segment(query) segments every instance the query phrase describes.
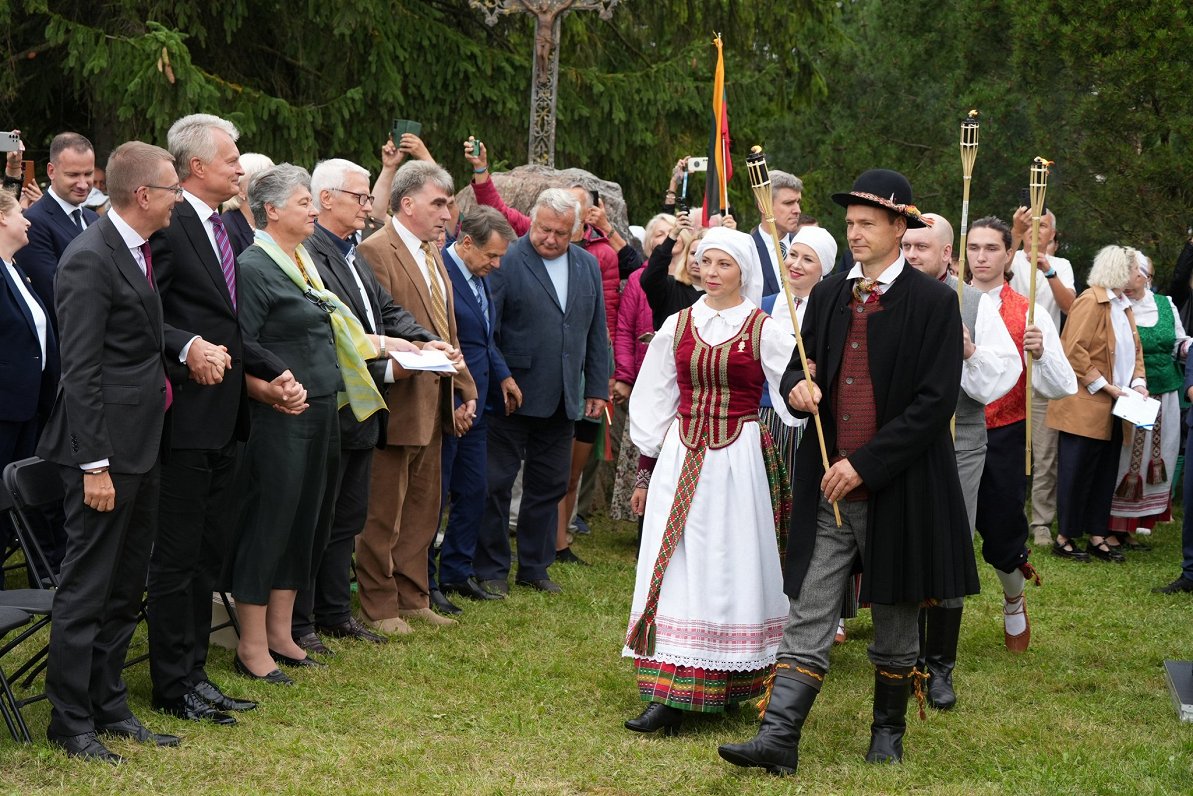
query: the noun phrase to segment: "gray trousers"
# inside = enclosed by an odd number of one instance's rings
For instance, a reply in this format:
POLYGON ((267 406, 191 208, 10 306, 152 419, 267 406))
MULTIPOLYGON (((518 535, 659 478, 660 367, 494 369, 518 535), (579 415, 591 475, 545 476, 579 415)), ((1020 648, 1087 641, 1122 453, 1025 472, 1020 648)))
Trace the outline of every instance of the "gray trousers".
MULTIPOLYGON (((864 552, 868 511, 868 501, 838 502, 843 526, 837 529, 831 505, 821 496, 818 507, 815 549, 797 601, 791 599, 789 613, 777 655, 779 660, 826 673, 829 668, 829 654, 840 616, 841 597, 856 556, 864 552)), ((918 655, 918 605, 913 602, 893 605, 871 605, 875 637, 868 650, 869 659, 876 665, 889 668, 907 668, 915 665, 918 655)))
MULTIPOLYGON (((955 454, 972 539, 974 534, 979 488, 983 474, 988 445, 984 444, 979 448, 970 450, 956 449, 955 454)), ((964 598, 959 597, 942 600, 939 606, 945 608, 960 608, 964 606, 964 598)))

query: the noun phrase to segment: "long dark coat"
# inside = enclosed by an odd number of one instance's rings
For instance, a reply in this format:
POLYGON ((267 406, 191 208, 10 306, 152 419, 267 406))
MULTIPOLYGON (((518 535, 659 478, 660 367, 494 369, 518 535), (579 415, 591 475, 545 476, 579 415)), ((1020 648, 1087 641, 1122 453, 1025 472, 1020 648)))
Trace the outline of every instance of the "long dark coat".
MULTIPOLYGON (((861 599, 881 605, 957 597, 978 592, 978 577, 950 431, 950 419, 955 411, 962 369, 962 325, 955 292, 908 266, 881 297, 883 311, 868 318, 869 361, 877 408, 878 431, 874 438, 848 458, 871 492, 861 599)), ((849 327, 852 282, 842 274, 831 276, 813 288, 802 327, 807 356, 817 364, 816 381, 822 392, 820 414, 830 459, 835 448, 836 427, 832 409, 835 384, 849 327)), ((816 510, 824 471, 814 429, 811 424, 797 453, 793 478, 793 510, 785 575, 785 593, 796 600, 812 557, 816 533, 816 510)), ((804 377, 797 351, 781 381, 784 396, 804 377)))

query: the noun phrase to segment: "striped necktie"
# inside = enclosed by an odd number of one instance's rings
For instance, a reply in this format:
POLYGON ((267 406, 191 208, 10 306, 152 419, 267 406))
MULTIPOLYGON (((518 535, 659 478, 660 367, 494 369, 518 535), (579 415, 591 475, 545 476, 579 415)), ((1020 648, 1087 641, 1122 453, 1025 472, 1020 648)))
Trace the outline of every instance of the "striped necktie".
POLYGON ((437 274, 437 263, 434 257, 429 243, 423 242, 421 248, 424 255, 430 291, 432 322, 438 335, 445 341, 450 339, 449 327, 444 293, 437 274))
POLYGON ((223 275, 229 294, 233 309, 237 310, 237 297, 236 284, 235 261, 228 235, 222 219, 216 211, 209 217, 213 227, 214 237, 217 247, 223 275))

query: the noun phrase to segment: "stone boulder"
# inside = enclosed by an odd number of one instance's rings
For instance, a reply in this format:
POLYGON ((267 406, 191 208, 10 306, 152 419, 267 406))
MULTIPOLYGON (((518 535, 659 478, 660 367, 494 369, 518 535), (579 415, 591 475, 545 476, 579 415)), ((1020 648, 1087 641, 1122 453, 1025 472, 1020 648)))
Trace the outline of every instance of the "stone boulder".
MULTIPOLYGON (((590 190, 596 190, 604 203, 607 215, 618 232, 628 241, 631 237, 628 227, 627 209, 620 186, 616 183, 603 180, 582 169, 572 169, 558 170, 538 165, 525 165, 503 173, 493 173, 491 177, 504 202, 527 215, 538 196, 544 189, 553 187, 568 188, 578 184, 590 190)), ((456 201, 462 214, 477 203, 472 188, 469 184, 456 194, 456 201)))

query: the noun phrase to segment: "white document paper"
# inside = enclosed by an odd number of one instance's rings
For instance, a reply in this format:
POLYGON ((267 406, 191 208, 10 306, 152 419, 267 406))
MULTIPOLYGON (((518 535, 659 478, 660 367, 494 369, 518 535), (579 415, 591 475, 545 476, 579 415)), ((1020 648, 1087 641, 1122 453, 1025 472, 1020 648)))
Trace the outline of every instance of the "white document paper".
POLYGON ((443 352, 437 349, 431 349, 417 352, 389 351, 390 356, 398 365, 407 370, 425 371, 454 374, 456 371, 454 366, 443 352))
POLYGON ((1114 415, 1123 419, 1138 427, 1151 428, 1155 423, 1160 407, 1160 400, 1144 396, 1132 389, 1127 389, 1116 401, 1112 411, 1114 415))

